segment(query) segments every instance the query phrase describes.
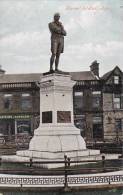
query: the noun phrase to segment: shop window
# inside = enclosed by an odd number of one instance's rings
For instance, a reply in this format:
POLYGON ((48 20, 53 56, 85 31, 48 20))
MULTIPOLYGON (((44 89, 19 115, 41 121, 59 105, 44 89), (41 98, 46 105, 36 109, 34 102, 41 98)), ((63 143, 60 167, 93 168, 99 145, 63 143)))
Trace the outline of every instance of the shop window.
POLYGON ((75 92, 74 95, 74 110, 75 114, 81 114, 82 113, 83 103, 83 92, 75 92))
POLYGON ((121 99, 120 94, 114 94, 113 102, 114 106, 114 109, 120 109, 121 107, 121 99))
POLYGON ((4 118, 0 119, 0 133, 6 135, 10 135, 10 136, 14 134, 15 132, 15 128, 14 119, 13 119, 4 118))
POLYGON ((98 139, 104 138, 103 137, 103 131, 102 118, 101 116, 94 116, 93 119, 93 138, 98 139))
POLYGON ((27 133, 28 135, 31 131, 31 122, 28 120, 21 120, 17 121, 17 132, 18 134, 23 133, 27 133))
POLYGON ((101 91, 93 91, 92 94, 93 95, 92 100, 92 107, 95 108, 99 108, 101 105, 101 91))

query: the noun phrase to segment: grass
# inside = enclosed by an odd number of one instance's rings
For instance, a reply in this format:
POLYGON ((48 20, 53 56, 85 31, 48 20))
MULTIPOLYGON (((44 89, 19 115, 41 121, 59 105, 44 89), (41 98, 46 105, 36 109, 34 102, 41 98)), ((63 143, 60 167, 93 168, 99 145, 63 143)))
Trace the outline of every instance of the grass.
MULTIPOLYGON (((0 167, 0 173, 21 174, 25 174, 46 175, 50 174, 51 175, 61 174, 60 175, 64 174, 65 170, 64 167, 51 169, 49 170, 45 168, 46 169, 39 167, 31 167, 28 165, 20 163, 9 163, 5 162, 7 163, 2 163, 0 167)), ((67 169, 68 169, 69 174, 83 174, 96 173, 103 172, 116 171, 121 169, 123 164, 122 165, 122 161, 117 160, 107 161, 109 160, 105 161, 105 169, 102 165, 102 162, 100 161, 96 163, 81 164, 68 167, 67 169)))

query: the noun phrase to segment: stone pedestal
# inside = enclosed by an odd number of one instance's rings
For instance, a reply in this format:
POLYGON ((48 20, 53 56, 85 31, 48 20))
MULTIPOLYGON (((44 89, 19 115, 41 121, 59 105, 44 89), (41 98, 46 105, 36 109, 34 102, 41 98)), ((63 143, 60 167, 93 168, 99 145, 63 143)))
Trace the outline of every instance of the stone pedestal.
POLYGON ((29 150, 17 151, 17 156, 33 158, 39 160, 63 160, 65 154, 69 157, 74 160, 80 160, 84 157, 96 155, 100 154, 100 150, 87 150, 86 145, 84 140, 80 134, 80 130, 74 126, 73 115, 73 87, 76 81, 71 81, 71 75, 61 74, 57 73, 48 74, 44 75, 41 79, 40 86, 40 124, 39 128, 34 131, 34 135, 30 142, 29 146, 29 150))

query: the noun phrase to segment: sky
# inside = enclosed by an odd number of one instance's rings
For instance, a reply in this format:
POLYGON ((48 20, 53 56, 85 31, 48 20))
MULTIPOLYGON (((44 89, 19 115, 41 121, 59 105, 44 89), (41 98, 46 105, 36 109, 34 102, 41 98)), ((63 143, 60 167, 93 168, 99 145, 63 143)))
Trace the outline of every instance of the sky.
POLYGON ((65 71, 88 71, 92 62, 96 59, 100 64, 100 73, 101 77, 105 73, 111 70, 116 66, 119 66, 123 72, 123 0, 0 0, 0 63, 7 74, 34 73, 45 72, 49 71, 49 65, 51 53, 50 48, 50 33, 48 27, 48 23, 53 21, 53 17, 54 13, 59 12, 61 16, 60 19, 64 27, 67 32, 67 36, 65 38, 65 42, 64 53, 60 57, 59 69, 65 71))

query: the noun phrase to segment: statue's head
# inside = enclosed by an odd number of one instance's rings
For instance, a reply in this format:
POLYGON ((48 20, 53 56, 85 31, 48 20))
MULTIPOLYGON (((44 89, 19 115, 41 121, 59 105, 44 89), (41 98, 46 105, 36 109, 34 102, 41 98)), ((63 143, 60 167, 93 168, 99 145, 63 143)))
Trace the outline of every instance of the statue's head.
POLYGON ((59 13, 55 13, 54 15, 54 19, 55 21, 59 21, 60 17, 60 14, 59 13))

